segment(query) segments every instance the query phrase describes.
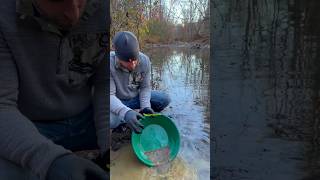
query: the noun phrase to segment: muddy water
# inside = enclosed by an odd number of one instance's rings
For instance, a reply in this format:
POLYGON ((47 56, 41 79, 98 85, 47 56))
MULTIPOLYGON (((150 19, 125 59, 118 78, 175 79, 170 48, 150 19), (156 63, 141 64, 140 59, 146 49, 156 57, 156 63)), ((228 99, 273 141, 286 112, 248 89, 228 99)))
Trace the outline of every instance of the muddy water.
POLYGON ((168 165, 156 168, 149 168, 141 164, 134 155, 130 146, 119 150, 121 155, 111 164, 111 179, 128 179, 132 180, 149 179, 185 179, 192 180, 199 179, 204 180, 209 179, 210 171, 210 150, 209 129, 210 129, 209 116, 209 49, 172 48, 161 48, 146 49, 144 52, 149 55, 152 62, 152 85, 154 90, 161 90, 169 94, 171 98, 171 104, 162 113, 171 117, 177 126, 181 136, 181 145, 179 153, 176 159, 168 165), (123 173, 123 170, 128 171, 128 173, 123 173))
POLYGON ((197 175, 196 170, 188 165, 181 157, 177 157, 174 161, 167 165, 155 168, 149 168, 144 165, 140 162, 138 160, 134 154, 131 146, 128 144, 120 149, 117 153, 118 153, 116 160, 111 162, 111 179, 114 180, 160 180, 164 179, 171 180, 177 180, 181 179, 188 180, 193 180, 197 179, 197 175))
POLYGON ((312 0, 307 1, 299 0, 272 0, 268 1, 252 0, 236 1, 214 0, 212 4, 212 13, 214 21, 212 27, 214 32, 212 38, 213 70, 214 74, 213 79, 213 99, 214 139, 213 170, 212 177, 216 179, 279 179, 283 180, 308 179, 320 179, 320 115, 320 60, 320 23, 320 1, 312 0))

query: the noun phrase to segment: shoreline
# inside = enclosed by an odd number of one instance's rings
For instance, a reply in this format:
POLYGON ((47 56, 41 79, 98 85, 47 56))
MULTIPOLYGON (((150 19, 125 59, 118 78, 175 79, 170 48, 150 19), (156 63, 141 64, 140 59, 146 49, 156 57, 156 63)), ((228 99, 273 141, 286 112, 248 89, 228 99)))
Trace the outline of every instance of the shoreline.
POLYGON ((154 44, 150 43, 146 43, 145 46, 147 48, 165 47, 174 48, 172 47, 179 48, 183 48, 200 49, 208 49, 210 48, 210 44, 206 43, 190 42, 177 42, 173 43, 156 43, 154 44))

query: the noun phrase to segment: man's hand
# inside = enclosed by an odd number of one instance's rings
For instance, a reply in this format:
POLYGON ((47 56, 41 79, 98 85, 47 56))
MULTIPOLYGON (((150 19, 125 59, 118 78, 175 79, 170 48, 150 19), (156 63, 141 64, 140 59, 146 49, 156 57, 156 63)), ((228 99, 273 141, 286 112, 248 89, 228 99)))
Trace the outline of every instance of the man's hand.
POLYGON ((143 109, 138 113, 145 114, 154 114, 155 113, 151 108, 147 107, 143 109))
POLYGON ((48 171, 46 180, 105 180, 109 179, 109 178, 106 172, 105 172, 98 166, 92 162, 88 160, 79 157, 73 154, 69 154, 71 155, 65 155, 54 160, 48 171))
POLYGON ((130 128, 130 129, 136 133, 140 134, 144 126, 139 122, 139 118, 140 119, 144 117, 139 113, 133 110, 129 110, 125 115, 124 119, 130 128))

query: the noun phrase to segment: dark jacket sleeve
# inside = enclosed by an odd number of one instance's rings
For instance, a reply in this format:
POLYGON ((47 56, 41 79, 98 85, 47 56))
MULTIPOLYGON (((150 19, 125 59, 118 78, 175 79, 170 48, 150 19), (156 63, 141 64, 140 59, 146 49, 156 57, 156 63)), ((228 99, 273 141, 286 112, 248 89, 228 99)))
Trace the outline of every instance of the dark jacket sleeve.
POLYGON ((46 174, 49 167, 54 159, 65 154, 72 153, 62 147, 55 144, 45 137, 41 135, 31 121, 20 112, 17 105, 19 90, 19 72, 9 48, 1 32, 0 35, 0 140, 0 158, 6 159, 24 167, 29 169, 40 177, 40 179, 45 179, 46 174))

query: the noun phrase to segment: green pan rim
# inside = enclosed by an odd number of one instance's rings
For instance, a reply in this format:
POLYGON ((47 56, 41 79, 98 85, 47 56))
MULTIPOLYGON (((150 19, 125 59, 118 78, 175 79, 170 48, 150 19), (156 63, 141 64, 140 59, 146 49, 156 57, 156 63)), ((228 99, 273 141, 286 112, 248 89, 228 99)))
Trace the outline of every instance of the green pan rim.
MULTIPOLYGON (((147 117, 154 116, 162 116, 170 120, 170 122, 173 126, 173 127, 178 134, 178 138, 176 140, 178 145, 177 148, 176 152, 173 157, 170 157, 170 161, 171 161, 178 155, 180 148, 180 133, 176 125, 172 119, 167 116, 160 114, 144 114, 145 118, 147 117)), ((136 133, 132 132, 131 139, 131 144, 133 148, 134 152, 134 153, 139 160, 143 163, 150 167, 154 167, 156 165, 153 163, 147 158, 143 159, 140 155, 137 154, 142 154, 142 156, 145 156, 144 153, 139 153, 137 148, 136 150, 136 146, 137 145, 134 145, 133 140, 134 135, 138 135, 136 133)), ((140 143, 137 146, 141 146, 140 143)))

